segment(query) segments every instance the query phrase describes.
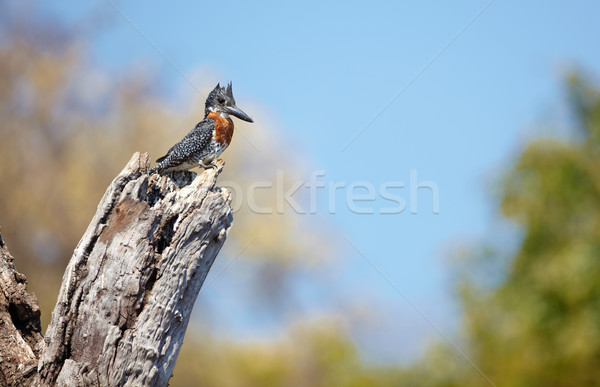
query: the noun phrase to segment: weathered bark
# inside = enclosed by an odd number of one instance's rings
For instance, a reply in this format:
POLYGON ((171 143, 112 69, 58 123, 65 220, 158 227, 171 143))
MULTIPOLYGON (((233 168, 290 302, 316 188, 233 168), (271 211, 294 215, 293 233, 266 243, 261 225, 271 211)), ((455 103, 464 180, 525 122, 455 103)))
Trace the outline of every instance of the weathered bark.
POLYGON ((39 353, 43 343, 43 338, 41 334, 40 309, 36 298, 26 292, 26 279, 24 275, 16 271, 13 258, 9 252, 0 235, 0 386, 25 386, 30 384, 36 373, 39 353))
POLYGON ((113 181, 102 198, 94 218, 77 246, 65 272, 57 303, 40 354, 37 370, 31 383, 35 385, 94 386, 162 386, 167 384, 173 370, 195 300, 214 260, 224 241, 232 220, 229 192, 215 187, 216 180, 223 164, 198 176, 190 172, 180 172, 168 176, 148 175, 149 155, 136 153, 125 168, 113 181))

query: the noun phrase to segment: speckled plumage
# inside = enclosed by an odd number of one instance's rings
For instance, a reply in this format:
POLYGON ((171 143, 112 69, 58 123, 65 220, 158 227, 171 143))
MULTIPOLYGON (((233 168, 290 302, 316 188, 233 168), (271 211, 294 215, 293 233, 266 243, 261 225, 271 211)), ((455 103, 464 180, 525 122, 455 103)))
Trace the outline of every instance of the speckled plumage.
POLYGON ((229 114, 249 122, 253 122, 251 118, 238 108, 235 104, 230 83, 225 89, 217 85, 207 98, 205 110, 205 118, 200 122, 180 141, 170 148, 166 155, 157 160, 158 165, 151 169, 149 173, 166 173, 179 170, 186 170, 198 166, 205 168, 210 167, 214 159, 220 155, 228 146, 233 134, 233 121, 229 118, 229 114))

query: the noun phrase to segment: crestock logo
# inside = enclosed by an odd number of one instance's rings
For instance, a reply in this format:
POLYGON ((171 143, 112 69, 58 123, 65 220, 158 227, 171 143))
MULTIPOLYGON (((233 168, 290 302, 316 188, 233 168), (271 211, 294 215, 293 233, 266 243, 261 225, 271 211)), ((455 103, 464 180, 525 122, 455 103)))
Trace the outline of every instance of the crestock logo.
POLYGON ((313 171, 308 180, 294 180, 288 183, 283 170, 277 170, 275 180, 265 180, 252 182, 244 190, 241 185, 233 181, 222 182, 220 185, 229 189, 233 192, 234 201, 232 205, 235 213, 245 204, 250 211, 259 214, 282 214, 290 210, 300 214, 317 214, 318 208, 322 208, 325 200, 328 214, 335 214, 343 207, 357 214, 398 214, 404 212, 408 207, 411 214, 419 214, 419 194, 427 191, 431 191, 431 205, 426 205, 426 211, 436 214, 440 212, 440 197, 438 185, 432 181, 418 181, 417 170, 410 170, 410 177, 408 185, 403 181, 385 181, 377 186, 370 181, 332 181, 325 179, 327 172, 323 170, 313 171))

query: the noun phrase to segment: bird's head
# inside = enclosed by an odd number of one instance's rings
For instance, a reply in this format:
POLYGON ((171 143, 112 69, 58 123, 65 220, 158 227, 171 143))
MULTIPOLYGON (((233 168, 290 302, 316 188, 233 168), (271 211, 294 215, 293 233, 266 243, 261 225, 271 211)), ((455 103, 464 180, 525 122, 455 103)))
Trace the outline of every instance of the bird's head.
POLYGON ((253 122, 252 118, 250 117, 240 109, 236 105, 232 92, 232 84, 230 83, 225 87, 221 87, 219 83, 209 94, 206 100, 205 113, 207 115, 211 112, 215 111, 221 114, 230 114, 238 118, 248 122, 253 122))

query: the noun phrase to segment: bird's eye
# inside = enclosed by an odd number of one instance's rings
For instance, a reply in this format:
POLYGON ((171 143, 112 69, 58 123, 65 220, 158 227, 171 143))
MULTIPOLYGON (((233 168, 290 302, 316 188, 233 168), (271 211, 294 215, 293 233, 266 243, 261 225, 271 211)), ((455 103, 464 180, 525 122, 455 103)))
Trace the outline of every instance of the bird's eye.
POLYGON ((225 103, 225 99, 222 97, 218 97, 218 103, 222 104, 225 103))

